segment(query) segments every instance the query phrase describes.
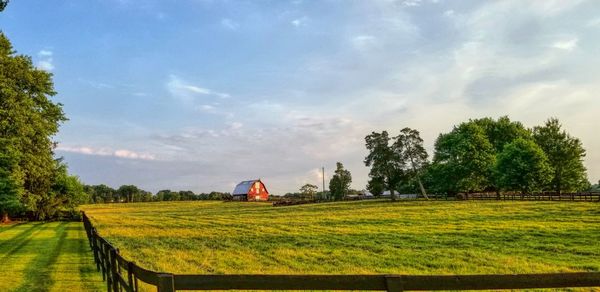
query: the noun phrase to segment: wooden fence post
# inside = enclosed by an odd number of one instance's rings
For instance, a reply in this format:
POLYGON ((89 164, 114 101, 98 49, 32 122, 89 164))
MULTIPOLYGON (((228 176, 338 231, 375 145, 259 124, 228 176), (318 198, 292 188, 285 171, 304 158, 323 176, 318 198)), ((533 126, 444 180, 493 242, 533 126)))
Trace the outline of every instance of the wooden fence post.
POLYGON ((112 287, 114 292, 119 292, 118 270, 117 266, 118 266, 116 258, 116 253, 117 253, 116 249, 112 248, 110 250, 110 272, 112 280, 112 287))
POLYGON ((157 291, 160 292, 173 292, 175 291, 174 284, 174 279, 173 274, 164 273, 160 273, 159 275, 158 273, 158 280, 157 291))

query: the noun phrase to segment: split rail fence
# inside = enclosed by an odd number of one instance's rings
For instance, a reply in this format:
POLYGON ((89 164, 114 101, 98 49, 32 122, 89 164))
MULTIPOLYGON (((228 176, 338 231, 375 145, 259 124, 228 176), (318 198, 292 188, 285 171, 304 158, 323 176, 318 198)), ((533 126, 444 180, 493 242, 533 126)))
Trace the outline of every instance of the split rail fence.
POLYGON ((466 193, 460 194, 461 199, 472 200, 514 200, 537 201, 585 201, 600 202, 600 192, 563 193, 552 193, 548 192, 544 193, 524 194, 520 193, 505 193, 485 192, 483 193, 466 193))
POLYGON ((152 271, 142 268, 133 262, 127 260, 120 255, 119 250, 104 238, 100 236, 86 215, 82 211, 82 219, 94 257, 97 268, 102 274, 109 292, 127 291, 129 292, 138 291, 139 281, 155 286, 159 292, 169 292, 179 290, 336 290, 368 290, 393 291, 416 290, 479 290, 553 288, 584 287, 600 287, 600 272, 559 273, 547 274, 480 275, 445 275, 441 276, 417 275, 182 275, 152 271))

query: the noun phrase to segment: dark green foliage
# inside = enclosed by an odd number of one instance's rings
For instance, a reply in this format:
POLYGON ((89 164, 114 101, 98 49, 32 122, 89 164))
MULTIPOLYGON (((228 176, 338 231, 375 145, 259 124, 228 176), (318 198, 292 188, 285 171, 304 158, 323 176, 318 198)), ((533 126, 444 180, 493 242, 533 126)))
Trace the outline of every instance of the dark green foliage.
POLYGON ((543 150, 548 158, 552 173, 552 179, 547 188, 556 192, 572 192, 584 190, 589 183, 587 179, 586 169, 583 164, 583 159, 586 154, 584 149, 580 140, 571 136, 563 130, 559 121, 555 118, 551 118, 546 122, 544 126, 535 127, 533 130, 533 136, 536 142, 543 150))
POLYGON ((317 193, 318 188, 316 185, 310 184, 305 184, 300 188, 300 192, 303 198, 306 199, 314 199, 317 193))
POLYGON ((0 138, 0 217, 1 221, 9 221, 9 214, 17 212, 22 206, 20 200, 20 195, 21 189, 17 180, 12 174, 18 160, 18 154, 12 148, 10 144, 4 138, 0 138))
POLYGON ((337 162, 336 165, 336 169, 334 174, 329 183, 329 188, 333 200, 341 200, 347 194, 351 184, 352 180, 351 174, 348 170, 344 169, 343 163, 337 162))
POLYGON ((102 184, 100 185, 96 185, 90 186, 88 185, 84 186, 85 192, 89 194, 90 198, 90 203, 106 203, 113 202, 116 191, 112 188, 106 185, 102 184))
POLYGON ((436 190, 451 193, 455 193, 469 191, 477 191, 487 189, 491 184, 491 179, 495 158, 493 145, 488 140, 482 127, 472 122, 467 122, 455 127, 452 132, 445 134, 441 134, 436 141, 435 146, 435 152, 432 166, 429 172, 436 190))
POLYGON ((49 98, 55 95, 51 74, 34 67, 30 57, 18 55, 14 52, 10 43, 4 34, 0 33, 0 136, 5 142, 9 140, 13 152, 18 153, 16 157, 17 161, 9 168, 5 168, 17 186, 17 191, 20 195, 20 200, 27 210, 34 212, 39 218, 46 218, 48 207, 44 205, 49 202, 53 206, 59 203, 52 193, 57 169, 53 154, 54 143, 51 138, 58 132, 59 124, 66 120, 61 104, 52 102, 49 98))
POLYGON ((375 196, 378 196, 382 194, 385 190, 385 183, 381 177, 373 177, 368 181, 367 188, 368 191, 375 196))
POLYGON ((404 128, 396 138, 392 148, 399 160, 399 165, 404 166, 403 172, 406 174, 403 180, 403 186, 409 186, 412 182, 416 182, 422 195, 426 198, 428 198, 427 194, 421 180, 421 176, 422 170, 428 165, 428 155, 423 145, 423 141, 420 135, 419 131, 409 128, 404 128))
POLYGON ((503 190, 518 190, 525 194, 542 191, 549 181, 551 172, 548 160, 542 149, 534 141, 518 138, 512 143, 505 145, 504 150, 498 155, 496 169, 498 181, 498 186, 503 190))
POLYGON ((0 0, 0 12, 4 10, 8 4, 9 0, 0 0))
POLYGON ((503 151, 504 146, 519 138, 526 139, 531 139, 531 133, 519 122, 511 121, 506 115, 496 120, 491 119, 493 118, 484 118, 471 121, 479 126, 483 129, 488 140, 491 144, 497 154, 503 151))
POLYGON ((391 191, 391 199, 394 200, 396 199, 395 191, 401 181, 403 174, 402 168, 405 166, 401 164, 401 160, 390 144, 391 139, 389 136, 387 130, 380 133, 373 132, 369 135, 365 137, 366 147, 369 153, 364 162, 366 166, 371 168, 369 174, 370 179, 369 182, 370 190, 380 193, 387 189, 391 191))

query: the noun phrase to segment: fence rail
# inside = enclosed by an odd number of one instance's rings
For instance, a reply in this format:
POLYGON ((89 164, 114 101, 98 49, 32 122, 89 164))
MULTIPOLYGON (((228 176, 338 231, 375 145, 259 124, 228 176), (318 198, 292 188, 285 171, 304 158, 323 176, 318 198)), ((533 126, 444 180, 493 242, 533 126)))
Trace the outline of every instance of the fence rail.
POLYGON ((473 200, 517 200, 540 201, 538 200, 547 201, 593 201, 600 202, 600 192, 591 192, 569 193, 549 193, 551 192, 529 194, 517 193, 506 193, 486 192, 481 193, 461 193, 456 197, 460 199, 473 200))
POLYGON ((82 218, 85 229, 98 271, 102 273, 103 278, 106 282, 107 291, 112 292, 126 291, 131 292, 138 291, 139 281, 155 286, 159 292, 170 292, 178 290, 334 290, 372 290, 376 291, 435 290, 474 290, 507 289, 557 288, 580 287, 600 287, 600 272, 537 274, 491 275, 445 275, 441 276, 417 275, 180 275, 151 271, 143 268, 121 256, 118 249, 98 234, 86 214, 82 211, 82 218))

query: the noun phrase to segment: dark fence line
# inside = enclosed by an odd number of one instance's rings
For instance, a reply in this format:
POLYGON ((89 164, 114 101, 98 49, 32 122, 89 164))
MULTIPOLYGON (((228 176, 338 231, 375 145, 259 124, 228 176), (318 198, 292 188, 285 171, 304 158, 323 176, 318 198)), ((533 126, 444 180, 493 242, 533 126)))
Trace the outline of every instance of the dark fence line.
POLYGON ((82 212, 82 219, 98 271, 102 273, 103 278, 106 282, 107 291, 117 292, 124 291, 131 292, 138 291, 139 281, 155 286, 159 292, 170 292, 178 290, 334 290, 371 290, 375 291, 436 290, 475 290, 508 289, 561 288, 586 287, 600 287, 600 272, 535 274, 491 275, 444 275, 440 276, 418 275, 178 275, 147 270, 124 258, 120 254, 118 249, 105 239, 99 235, 84 212, 82 212))
POLYGON ((600 192, 591 192, 569 193, 553 193, 549 192, 529 194, 517 193, 506 193, 486 192, 481 193, 462 193, 457 195, 457 199, 468 200, 513 200, 536 201, 593 201, 600 202, 600 192))

